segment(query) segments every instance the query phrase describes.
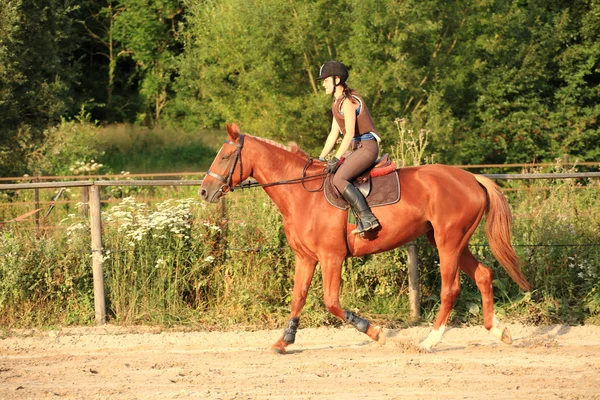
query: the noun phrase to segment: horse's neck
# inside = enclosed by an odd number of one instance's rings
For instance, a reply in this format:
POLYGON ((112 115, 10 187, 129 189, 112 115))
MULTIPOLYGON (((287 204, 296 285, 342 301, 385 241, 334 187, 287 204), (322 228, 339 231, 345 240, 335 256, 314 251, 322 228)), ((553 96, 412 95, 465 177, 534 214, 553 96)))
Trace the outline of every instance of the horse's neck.
MULTIPOLYGON (((254 154, 249 157, 253 160, 253 177, 262 185, 286 181, 302 177, 305 161, 300 157, 286 150, 278 148, 270 144, 257 141, 257 145, 254 154)), ((284 217, 301 204, 306 204, 307 201, 311 201, 311 193, 304 189, 301 182, 278 184, 271 186, 265 187, 265 190, 284 216, 284 217)), ((314 171, 308 171, 306 175, 315 175, 314 171)))

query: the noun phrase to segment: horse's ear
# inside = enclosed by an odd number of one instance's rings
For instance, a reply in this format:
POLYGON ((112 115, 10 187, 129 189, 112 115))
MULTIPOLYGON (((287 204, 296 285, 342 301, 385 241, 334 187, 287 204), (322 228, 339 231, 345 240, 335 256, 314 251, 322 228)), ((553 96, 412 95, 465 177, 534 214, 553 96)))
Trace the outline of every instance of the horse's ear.
POLYGON ((229 138, 231 141, 235 141, 239 138, 240 134, 240 130, 238 126, 234 123, 231 125, 228 124, 230 123, 226 123, 226 128, 229 138))

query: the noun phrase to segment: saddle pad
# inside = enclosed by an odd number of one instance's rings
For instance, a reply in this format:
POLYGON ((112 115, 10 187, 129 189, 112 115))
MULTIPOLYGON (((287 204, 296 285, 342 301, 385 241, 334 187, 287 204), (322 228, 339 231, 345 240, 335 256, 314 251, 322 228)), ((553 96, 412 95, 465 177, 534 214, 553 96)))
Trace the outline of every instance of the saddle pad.
MULTIPOLYGON (((386 175, 371 178, 371 184, 372 188, 367 198, 367 202, 371 208, 393 204, 399 201, 401 196, 399 176, 397 171, 386 175)), ((333 175, 328 175, 325 182, 324 193, 327 200, 330 204, 340 209, 347 210, 350 206, 333 185, 331 181, 333 175)))

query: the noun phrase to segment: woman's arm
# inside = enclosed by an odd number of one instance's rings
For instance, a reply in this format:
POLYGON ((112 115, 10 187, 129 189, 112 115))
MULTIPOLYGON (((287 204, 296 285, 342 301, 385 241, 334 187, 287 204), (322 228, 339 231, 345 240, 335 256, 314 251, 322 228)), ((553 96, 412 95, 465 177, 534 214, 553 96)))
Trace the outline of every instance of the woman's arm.
POLYGON ((332 150, 335 145, 338 136, 340 132, 339 127, 335 118, 333 118, 331 129, 327 139, 324 147, 319 157, 320 158, 325 158, 332 150))

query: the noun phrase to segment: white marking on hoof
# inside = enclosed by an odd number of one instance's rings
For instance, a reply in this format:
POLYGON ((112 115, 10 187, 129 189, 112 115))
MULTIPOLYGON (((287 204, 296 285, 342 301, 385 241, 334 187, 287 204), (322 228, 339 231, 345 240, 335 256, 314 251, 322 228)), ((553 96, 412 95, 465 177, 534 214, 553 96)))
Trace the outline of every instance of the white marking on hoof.
POLYGON ((495 337, 501 340, 503 331, 502 330, 502 329, 496 326, 494 326, 490 329, 490 333, 495 337))
POLYGON ((442 337, 445 330, 445 325, 441 325, 437 330, 433 329, 425 340, 420 343, 419 347, 428 352, 430 352, 433 347, 439 343, 442 337))
POLYGON ((507 328, 504 328, 500 339, 503 343, 508 344, 512 344, 512 336, 507 328))
POLYGON ((493 325, 491 329, 490 328, 490 333, 504 343, 508 344, 512 344, 512 337, 510 333, 507 328, 503 329, 499 327, 499 323, 495 317, 494 316, 493 325))
POLYGON ((385 345, 386 341, 386 337, 384 332, 382 328, 380 326, 376 326, 375 329, 375 330, 377 333, 377 340, 376 338, 377 343, 381 345, 385 345))

